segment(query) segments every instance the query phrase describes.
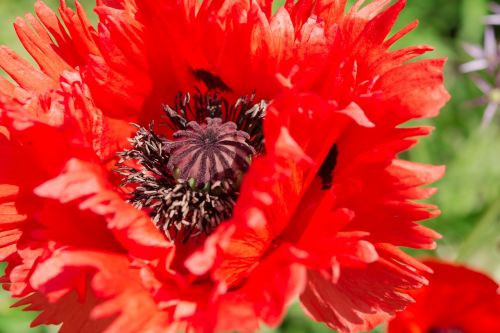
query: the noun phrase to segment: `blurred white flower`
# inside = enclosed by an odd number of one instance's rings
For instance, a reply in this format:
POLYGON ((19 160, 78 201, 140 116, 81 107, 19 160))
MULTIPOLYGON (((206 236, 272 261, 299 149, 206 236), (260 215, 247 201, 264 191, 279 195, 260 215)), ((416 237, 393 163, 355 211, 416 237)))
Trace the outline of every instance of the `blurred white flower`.
POLYGON ((495 114, 500 107, 500 46, 495 35, 495 29, 494 25, 500 25, 500 4, 491 4, 490 7, 493 14, 486 16, 484 20, 486 24, 485 28, 483 45, 476 45, 465 43, 463 45, 465 52, 473 59, 459 66, 459 71, 463 73, 469 74, 471 79, 483 94, 482 96, 466 104, 477 107, 482 105, 486 106, 483 114, 482 123, 482 128, 490 124, 495 114))
POLYGON ((493 13, 493 14, 486 16, 484 21, 485 21, 486 24, 493 25, 500 25, 500 5, 495 3, 492 3, 490 6, 491 10, 493 13))
POLYGON ((489 26, 485 28, 484 41, 484 46, 475 45, 467 43, 463 43, 463 49, 474 59, 461 65, 458 69, 463 73, 469 73, 482 70, 486 70, 493 75, 498 68, 500 63, 500 51, 498 43, 495 36, 494 28, 489 26))
POLYGON ((471 78, 484 95, 473 101, 472 100, 470 104, 474 106, 486 105, 483 115, 481 127, 485 127, 490 124, 496 112, 500 106, 500 75, 496 75, 495 84, 491 84, 479 76, 474 74, 471 78))

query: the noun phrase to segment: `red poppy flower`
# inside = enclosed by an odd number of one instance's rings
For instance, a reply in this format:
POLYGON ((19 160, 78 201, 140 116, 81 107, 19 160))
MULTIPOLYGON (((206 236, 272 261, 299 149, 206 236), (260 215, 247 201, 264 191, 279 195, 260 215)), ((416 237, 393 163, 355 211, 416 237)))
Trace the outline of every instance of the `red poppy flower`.
POLYGON ((96 9, 101 23, 94 30, 77 2, 76 13, 61 2, 60 19, 40 1, 35 4, 36 15, 16 20, 17 35, 39 66, 34 67, 5 47, 0 48, 0 65, 16 83, 0 79, 0 114, 2 130, 0 257, 8 263, 3 285, 29 309, 42 311, 33 324, 62 324, 62 331, 76 332, 255 331, 261 321, 273 326, 279 324, 288 304, 298 296, 309 316, 343 332, 365 331, 391 316, 411 301, 406 291, 425 285, 427 267, 400 251, 397 247, 432 248, 438 234, 416 223, 437 215, 436 207, 411 200, 429 197, 435 190, 421 187, 441 177, 444 168, 405 162, 395 157, 431 131, 428 127, 407 128, 398 126, 411 119, 435 116, 449 97, 442 84, 442 60, 408 61, 431 48, 422 46, 392 51, 388 48, 417 25, 413 23, 390 38, 386 38, 405 2, 377 0, 363 7, 361 0, 344 15, 345 1, 289 1, 272 15, 272 1, 217 1, 99 0, 96 9))
POLYGON ((429 285, 410 293, 417 302, 407 307, 405 311, 398 313, 396 317, 390 321, 388 329, 389 333, 407 332, 412 333, 425 333, 429 332, 442 333, 494 333, 500 331, 500 302, 499 285, 486 275, 463 266, 441 262, 427 261, 426 265, 432 268, 434 274, 429 277, 429 285))

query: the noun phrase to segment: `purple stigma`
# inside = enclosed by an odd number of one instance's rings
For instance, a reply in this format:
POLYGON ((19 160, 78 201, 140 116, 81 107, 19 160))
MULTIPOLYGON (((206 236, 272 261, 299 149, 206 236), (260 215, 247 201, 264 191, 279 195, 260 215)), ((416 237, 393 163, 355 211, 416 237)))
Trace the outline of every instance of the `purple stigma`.
POLYGON ((167 168, 184 180, 194 179, 197 185, 205 184, 211 181, 218 181, 226 179, 235 179, 240 172, 245 172, 249 167, 249 158, 256 153, 255 149, 246 142, 251 137, 245 132, 237 129, 237 125, 230 121, 223 123, 221 118, 210 118, 206 117, 206 124, 199 124, 194 121, 188 123, 185 130, 180 130, 174 133, 173 140, 166 141, 165 148, 170 157, 167 168))

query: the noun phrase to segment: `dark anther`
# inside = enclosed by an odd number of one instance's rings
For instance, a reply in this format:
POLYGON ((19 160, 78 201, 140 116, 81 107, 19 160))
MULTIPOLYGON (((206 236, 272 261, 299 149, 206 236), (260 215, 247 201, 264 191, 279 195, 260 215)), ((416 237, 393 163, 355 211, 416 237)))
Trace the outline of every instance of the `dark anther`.
POLYGON ((319 170, 317 175, 322 179, 322 189, 325 190, 332 188, 333 178, 333 174, 337 161, 338 153, 338 149, 336 145, 333 145, 330 150, 327 156, 321 166, 319 170))
POLYGON ((120 159, 116 171, 123 176, 122 186, 129 190, 129 201, 136 207, 149 213, 154 224, 170 239, 181 238, 184 242, 201 233, 209 233, 222 222, 231 218, 233 208, 237 199, 242 176, 250 166, 253 156, 264 153, 264 139, 262 131, 262 123, 267 105, 264 101, 254 103, 254 95, 239 98, 232 106, 216 91, 210 90, 204 93, 197 89, 193 95, 185 94, 178 95, 173 106, 164 106, 167 123, 174 135, 166 137, 156 132, 152 124, 147 129, 138 125, 136 134, 130 141, 131 149, 118 153, 120 159))
POLYGON ((223 81, 221 78, 213 74, 206 70, 202 69, 195 69, 197 70, 193 70, 193 74, 197 80, 202 81, 206 86, 209 90, 213 90, 217 89, 224 92, 230 92, 231 90, 223 81))

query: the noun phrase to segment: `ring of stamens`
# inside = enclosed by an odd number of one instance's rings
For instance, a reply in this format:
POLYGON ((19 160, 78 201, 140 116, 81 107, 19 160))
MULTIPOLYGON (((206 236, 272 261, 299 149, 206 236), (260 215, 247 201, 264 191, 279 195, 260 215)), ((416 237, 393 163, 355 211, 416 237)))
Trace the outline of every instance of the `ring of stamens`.
POLYGON ((130 141, 132 148, 118 153, 120 158, 117 170, 123 177, 122 186, 130 189, 129 201, 137 208, 146 210, 150 215, 155 225, 171 240, 177 239, 180 234, 184 242, 202 233, 210 233, 217 225, 231 217, 233 208, 239 194, 239 186, 242 174, 247 171, 254 155, 264 153, 264 139, 262 131, 262 121, 265 115, 266 102, 253 103, 254 96, 240 98, 232 106, 216 92, 210 90, 206 93, 197 92, 192 98, 189 94, 179 95, 173 107, 165 106, 164 110, 168 120, 167 124, 174 132, 170 139, 156 132, 152 123, 148 129, 135 124, 138 129, 135 136, 130 141))

